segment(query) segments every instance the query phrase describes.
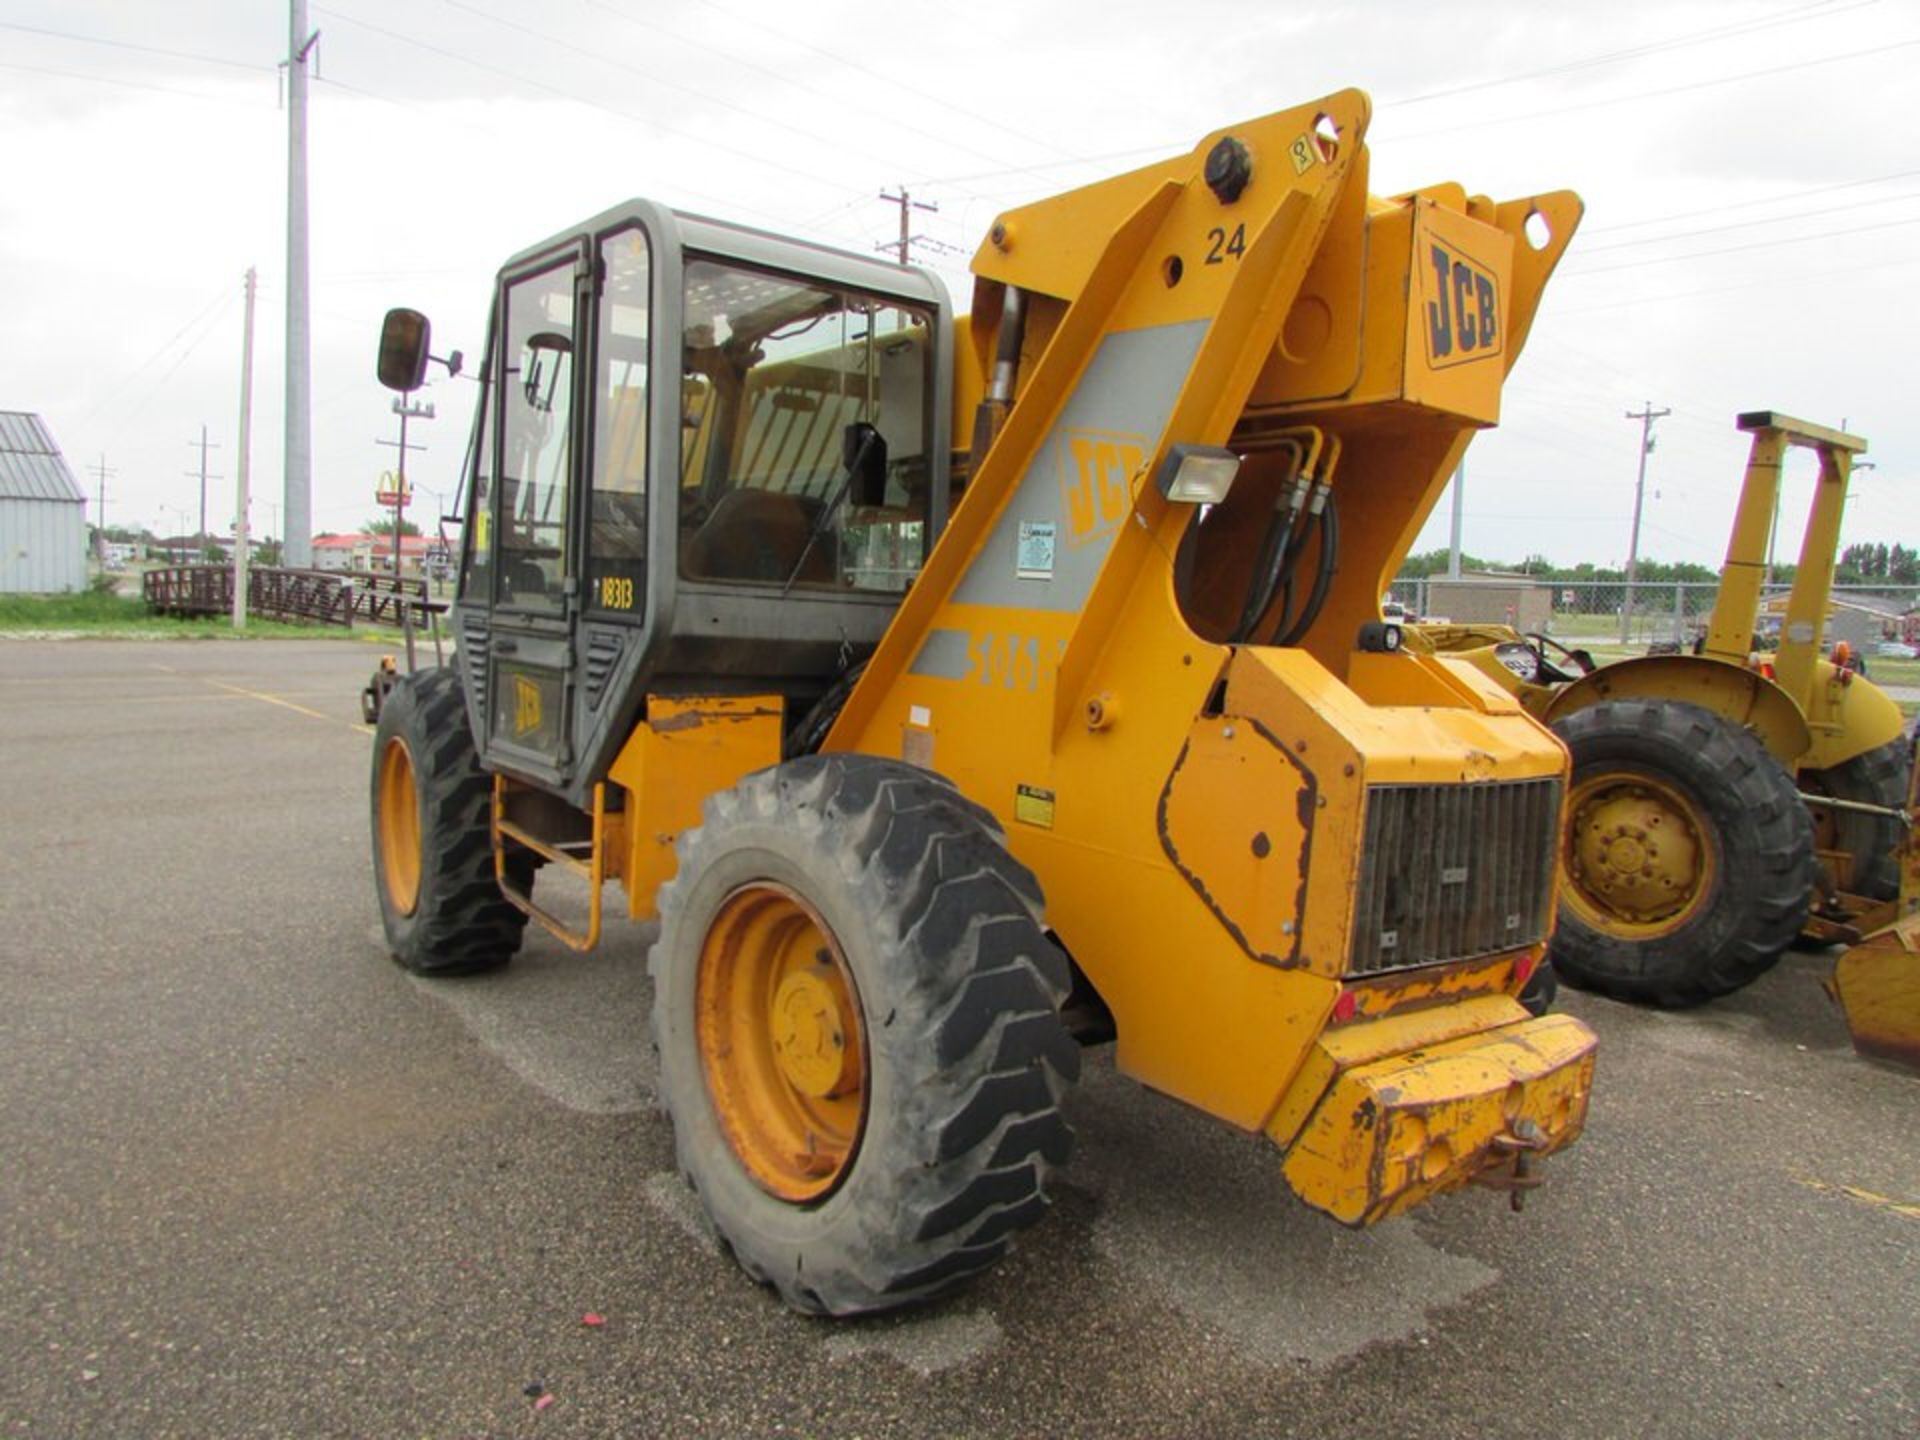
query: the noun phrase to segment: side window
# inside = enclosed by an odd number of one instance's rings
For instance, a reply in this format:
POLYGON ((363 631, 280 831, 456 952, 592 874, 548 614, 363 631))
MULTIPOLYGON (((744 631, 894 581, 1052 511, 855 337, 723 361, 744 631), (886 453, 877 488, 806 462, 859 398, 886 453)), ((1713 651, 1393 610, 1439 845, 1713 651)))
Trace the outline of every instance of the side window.
POLYGON ((498 358, 490 343, 488 357, 481 370, 482 394, 474 435, 471 482, 465 511, 466 521, 464 534, 465 562, 460 588, 461 599, 484 605, 489 603, 492 568, 492 501, 495 458, 493 418, 495 396, 499 388, 498 358))
POLYGON ((645 233, 635 226, 602 241, 603 287, 599 303, 598 338, 587 602, 592 608, 639 619, 645 605, 646 511, 648 436, 648 368, 650 255, 645 233))
POLYGON ((715 261, 692 259, 687 263, 682 391, 680 563, 688 578, 821 588, 904 591, 924 561, 931 469, 925 447, 930 428, 932 316, 923 310, 884 298, 715 261))
POLYGON ((558 609, 562 605, 575 339, 573 316, 574 262, 570 257, 555 267, 511 284, 506 295, 502 380, 493 398, 501 426, 497 554, 499 602, 526 609, 558 609))

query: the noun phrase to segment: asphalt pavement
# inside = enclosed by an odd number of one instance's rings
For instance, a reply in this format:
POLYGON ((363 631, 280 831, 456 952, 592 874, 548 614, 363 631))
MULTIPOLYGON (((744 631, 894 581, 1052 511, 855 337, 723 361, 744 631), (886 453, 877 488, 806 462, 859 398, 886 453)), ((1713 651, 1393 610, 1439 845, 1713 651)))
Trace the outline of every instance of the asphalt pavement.
POLYGON ((537 934, 505 972, 455 983, 412 980, 384 954, 367 860, 368 735, 355 700, 376 652, 356 642, 0 641, 0 936, 0 1435, 35 1437, 999 1436, 1762 1437, 1920 1436, 1920 1077, 1856 1058, 1818 983, 1828 958, 1798 952, 1742 994, 1690 1014, 1651 1013, 1562 992, 1602 1038, 1590 1127, 1519 1216, 1491 1192, 1469 1191, 1361 1235, 1344 1231, 1291 1199, 1271 1148, 1120 1078, 1097 1051, 1069 1108, 1078 1146, 1052 1213, 995 1272, 925 1311, 851 1323, 791 1315, 719 1254, 676 1173, 645 1038, 647 928, 618 922, 588 958, 537 934))

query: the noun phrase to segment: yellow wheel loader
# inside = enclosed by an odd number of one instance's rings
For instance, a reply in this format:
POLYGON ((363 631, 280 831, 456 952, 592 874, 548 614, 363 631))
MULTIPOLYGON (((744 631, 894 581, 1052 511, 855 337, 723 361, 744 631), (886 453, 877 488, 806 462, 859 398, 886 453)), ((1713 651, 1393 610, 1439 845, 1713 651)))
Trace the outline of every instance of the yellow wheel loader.
MULTIPOLYGON (((1748 984, 1797 939, 1856 944, 1917 908, 1903 893, 1903 859, 1912 847, 1911 743, 1894 700, 1851 666, 1844 645, 1828 657, 1823 643, 1849 472, 1866 441, 1771 411, 1737 417, 1752 446, 1714 611, 1697 654, 1652 654, 1603 666, 1545 635, 1525 635, 1501 626, 1420 626, 1409 630, 1410 647, 1465 659, 1499 681, 1570 746, 1573 768, 1552 969, 1572 984, 1659 1006, 1701 1003, 1748 984), (1795 445, 1815 451, 1820 467, 1776 652, 1756 650, 1766 557, 1785 455, 1795 445)), ((1920 1056, 1920 960, 1895 958, 1890 940, 1844 970, 1853 981, 1834 985, 1862 1050, 1920 1056)))
MULTIPOLYGON (((1000 215, 975 257, 971 315, 957 319, 936 276, 632 200, 519 254, 498 276, 468 474, 454 665, 401 678, 379 714, 372 779, 374 875, 390 948, 410 970, 436 974, 506 963, 530 919, 579 949, 598 943, 608 881, 634 918, 654 919, 652 1033, 681 1168, 737 1261, 800 1310, 844 1314, 915 1302, 990 1266, 1041 1213, 1070 1143, 1061 1108, 1084 1042, 1112 1039, 1121 1071, 1270 1142, 1292 1188, 1337 1221, 1364 1226, 1476 1181, 1520 1194, 1584 1125, 1596 1042, 1572 1016, 1529 1017, 1517 1000, 1549 941, 1566 751, 1473 665, 1401 651, 1378 599, 1475 430, 1495 423, 1502 386, 1582 209, 1570 193, 1495 202, 1446 184, 1382 200, 1367 194, 1367 98, 1352 91, 1216 132, 1189 154, 1000 215)), ((382 335, 381 378, 404 392, 429 359, 425 317, 397 310, 382 335)))

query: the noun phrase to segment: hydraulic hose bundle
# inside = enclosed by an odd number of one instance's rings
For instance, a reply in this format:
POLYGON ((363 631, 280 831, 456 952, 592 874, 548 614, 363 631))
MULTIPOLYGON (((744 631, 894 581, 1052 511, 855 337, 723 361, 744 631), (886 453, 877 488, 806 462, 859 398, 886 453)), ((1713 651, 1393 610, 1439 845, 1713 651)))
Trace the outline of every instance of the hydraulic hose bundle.
POLYGON ((1332 476, 1339 457, 1339 442, 1311 429, 1302 436, 1311 442, 1302 458, 1298 438, 1292 435, 1273 437, 1301 458, 1284 502, 1276 506, 1256 558, 1241 618, 1228 637, 1230 642, 1286 646, 1297 644, 1310 629, 1322 609, 1338 564, 1338 507, 1332 492, 1332 476), (1296 583, 1304 555, 1318 536, 1313 576, 1303 602, 1295 611, 1296 583), (1327 449, 1326 463, 1313 473, 1324 443, 1327 449))

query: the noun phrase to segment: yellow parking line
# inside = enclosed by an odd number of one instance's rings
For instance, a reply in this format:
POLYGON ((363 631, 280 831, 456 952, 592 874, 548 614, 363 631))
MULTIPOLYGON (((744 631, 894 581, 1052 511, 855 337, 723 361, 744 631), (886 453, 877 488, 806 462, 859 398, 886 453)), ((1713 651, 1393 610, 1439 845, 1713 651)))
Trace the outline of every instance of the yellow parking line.
POLYGON ((1920 1204, 1904 1202, 1857 1186, 1830 1183, 1808 1178, 1799 1178, 1798 1183, 1818 1191, 1843 1195, 1859 1203, 1910 1219, 1920 1220, 1920 1204))
POLYGON ((288 709, 300 714, 332 724, 337 724, 362 735, 371 735, 374 729, 361 722, 341 721, 336 717, 280 697, 215 680, 208 679, 204 683, 232 694, 288 709))

